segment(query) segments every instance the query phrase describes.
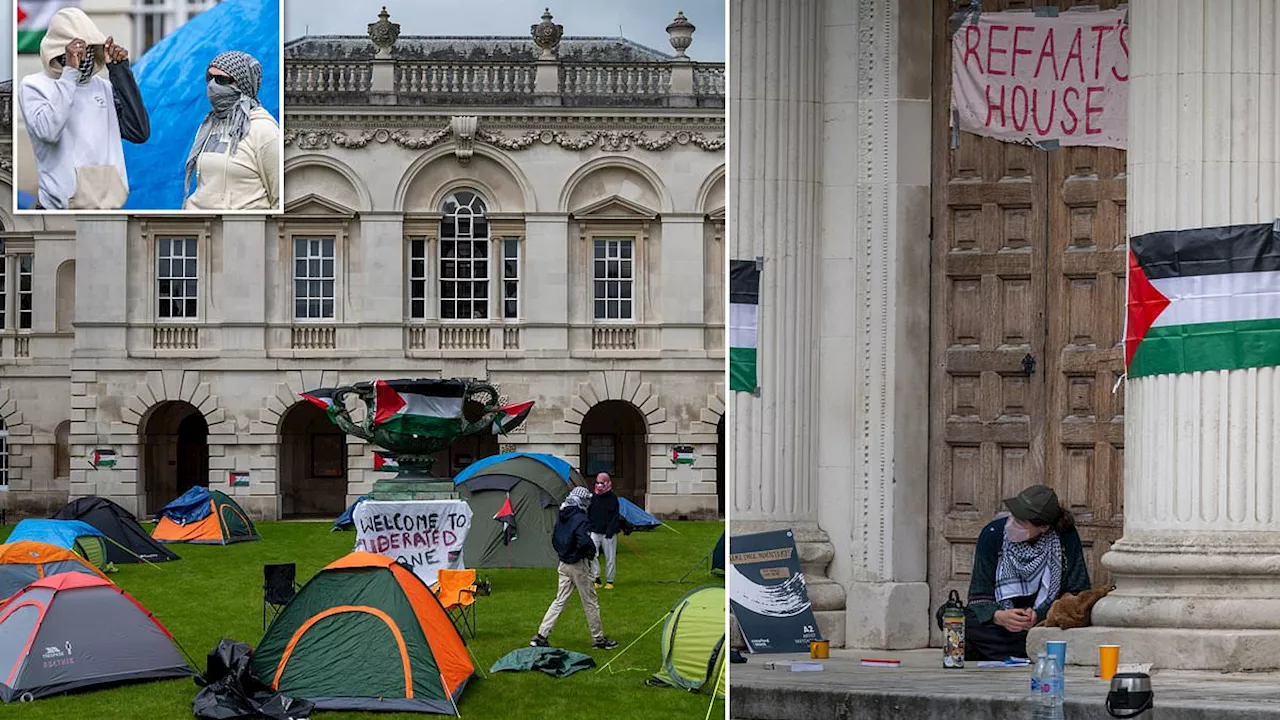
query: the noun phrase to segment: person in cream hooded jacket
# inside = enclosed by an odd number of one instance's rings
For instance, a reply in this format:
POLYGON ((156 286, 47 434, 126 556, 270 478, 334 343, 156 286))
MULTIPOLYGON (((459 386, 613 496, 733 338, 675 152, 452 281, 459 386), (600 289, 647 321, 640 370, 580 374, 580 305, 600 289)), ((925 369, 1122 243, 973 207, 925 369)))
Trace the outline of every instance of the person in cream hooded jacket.
POLYGON ((122 138, 139 144, 149 138, 149 121, 127 59, 127 52, 105 36, 80 8, 63 8, 52 17, 39 49, 44 71, 25 77, 20 83, 19 102, 38 166, 38 200, 43 209, 120 209, 128 198, 128 178, 124 158, 122 138), (84 57, 76 68, 65 61, 70 46, 84 57), (105 68, 109 77, 98 76, 105 68))

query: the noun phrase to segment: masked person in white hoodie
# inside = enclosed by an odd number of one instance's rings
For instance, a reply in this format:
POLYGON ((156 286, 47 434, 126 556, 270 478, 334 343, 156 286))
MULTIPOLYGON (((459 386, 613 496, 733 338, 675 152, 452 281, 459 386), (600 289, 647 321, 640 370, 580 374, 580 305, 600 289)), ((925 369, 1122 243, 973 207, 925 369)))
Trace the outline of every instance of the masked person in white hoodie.
POLYGON ((280 129, 278 123, 261 105, 257 97, 262 79, 262 66, 251 55, 238 51, 229 51, 218 55, 210 62, 205 77, 207 92, 212 108, 201 124, 186 161, 184 194, 190 193, 184 208, 203 210, 274 210, 279 197, 280 167, 280 129), (195 193, 189 192, 193 175, 196 181, 195 193))
POLYGON ((118 209, 124 206, 129 190, 122 140, 143 144, 149 137, 149 120, 125 50, 103 34, 83 10, 65 7, 52 17, 39 49, 44 71, 25 77, 20 84, 19 102, 38 166, 38 202, 41 209, 118 209), (109 77, 98 76, 105 68, 109 77))

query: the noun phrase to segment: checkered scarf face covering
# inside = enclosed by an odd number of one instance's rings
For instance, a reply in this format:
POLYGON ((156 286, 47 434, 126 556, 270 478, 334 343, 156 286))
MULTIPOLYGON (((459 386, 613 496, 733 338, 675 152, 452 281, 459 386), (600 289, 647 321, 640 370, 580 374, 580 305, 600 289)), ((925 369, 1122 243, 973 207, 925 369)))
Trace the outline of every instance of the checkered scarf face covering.
POLYGON ((591 494, 588 489, 581 487, 574 487, 559 508, 563 509, 575 507, 585 510, 590 502, 591 494))
POLYGON ((250 123, 249 115, 253 109, 260 106, 257 96, 262 80, 262 66, 252 55, 238 51, 229 51, 218 55, 210 63, 210 67, 223 71, 235 81, 235 87, 240 93, 240 99, 226 112, 220 112, 216 109, 208 113, 201 125, 187 158, 184 194, 189 193, 191 181, 195 173, 198 156, 204 151, 211 138, 220 138, 225 135, 229 137, 228 154, 234 154, 241 139, 247 134, 250 123))
POLYGON ((1063 571, 1062 548, 1060 539, 1056 531, 1048 530, 1030 542, 1013 542, 1005 536, 997 566, 995 594, 998 606, 1002 609, 1012 609, 1014 598, 1036 594, 1035 607, 1039 607, 1047 600, 1055 600, 1061 591, 1063 571))

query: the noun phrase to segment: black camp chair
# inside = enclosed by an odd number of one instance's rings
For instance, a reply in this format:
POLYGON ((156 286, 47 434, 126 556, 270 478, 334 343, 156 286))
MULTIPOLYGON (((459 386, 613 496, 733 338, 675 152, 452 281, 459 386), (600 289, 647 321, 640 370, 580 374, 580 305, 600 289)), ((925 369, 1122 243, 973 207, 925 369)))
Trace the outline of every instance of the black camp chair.
POLYGON ((264 568, 263 603, 263 629, 266 630, 268 609, 270 607, 272 619, 294 598, 300 586, 296 582, 296 564, 266 564, 264 568))

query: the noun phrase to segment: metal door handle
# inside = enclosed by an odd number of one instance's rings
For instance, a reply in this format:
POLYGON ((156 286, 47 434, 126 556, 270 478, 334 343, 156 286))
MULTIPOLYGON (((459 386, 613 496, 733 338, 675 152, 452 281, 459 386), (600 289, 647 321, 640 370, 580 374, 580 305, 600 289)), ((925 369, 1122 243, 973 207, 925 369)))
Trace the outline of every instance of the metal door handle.
POLYGON ((1021 361, 1023 372, 1026 376, 1030 376, 1034 374, 1035 370, 1036 362, 1035 358, 1028 352, 1021 361))

